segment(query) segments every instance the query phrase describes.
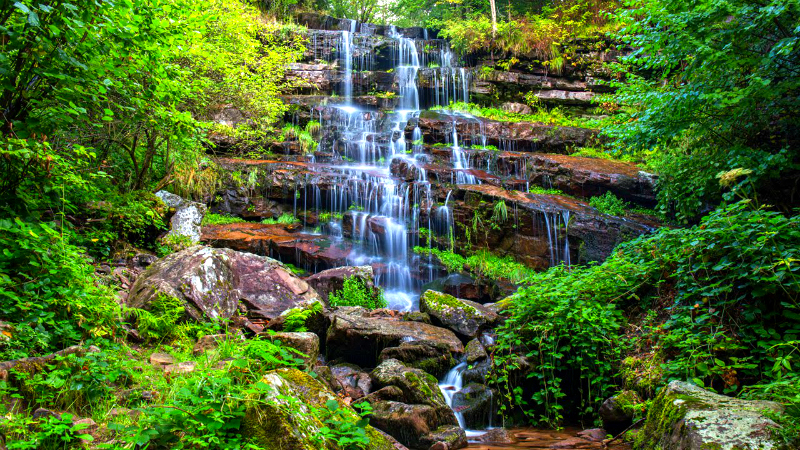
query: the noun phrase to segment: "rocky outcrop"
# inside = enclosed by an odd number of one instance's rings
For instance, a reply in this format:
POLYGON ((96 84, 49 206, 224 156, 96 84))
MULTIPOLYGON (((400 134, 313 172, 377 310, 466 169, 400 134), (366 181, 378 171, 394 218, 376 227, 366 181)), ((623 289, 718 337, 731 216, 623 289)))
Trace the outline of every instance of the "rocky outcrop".
POLYGON ((374 273, 372 266, 346 266, 322 271, 305 279, 320 295, 327 303, 328 296, 332 293, 343 290, 345 280, 349 278, 354 278, 358 280, 370 291, 377 293, 377 289, 374 284, 374 273))
POLYGON ((175 210, 174 214, 170 220, 170 230, 166 236, 184 237, 190 240, 191 243, 196 243, 200 241, 200 227, 207 208, 205 204, 189 201, 166 191, 158 191, 155 195, 159 198, 170 208, 175 210))
POLYGON ((401 442, 413 448, 427 448, 431 445, 425 441, 424 437, 442 426, 457 424, 455 416, 438 387, 438 381, 431 375, 419 369, 407 367, 397 360, 390 359, 383 362, 370 373, 374 387, 385 388, 392 386, 398 387, 403 396, 392 400, 376 401, 373 405, 374 411, 372 416, 373 424, 391 434, 401 442))
POLYGON ((750 401, 732 398, 712 393, 687 382, 673 381, 662 390, 650 406, 644 427, 636 434, 635 449, 689 450, 703 450, 707 449, 726 450, 767 450, 780 448, 777 442, 772 436, 772 432, 779 426, 765 415, 764 411, 780 412, 784 409, 777 403, 765 401, 750 401))
POLYGON ((379 360, 384 361, 390 359, 395 359, 400 361, 407 366, 424 370, 424 371, 437 377, 445 375, 456 363, 453 353, 449 349, 447 344, 430 342, 417 343, 413 342, 402 342, 398 347, 386 347, 380 352, 379 360))
MULTIPOLYGON (((516 191, 509 191, 490 185, 458 185, 450 195, 450 208, 455 222, 470 223, 476 213, 487 221, 491 220, 491 207, 499 201, 503 200, 511 218, 501 223, 489 233, 481 234, 475 239, 480 247, 491 249, 494 254, 509 255, 528 266, 543 269, 567 260, 572 264, 604 260, 619 243, 652 231, 657 224, 602 214, 584 202, 567 196, 533 194, 516 191)), ((462 236, 457 235, 456 244, 462 241, 462 236)), ((441 201, 445 200, 446 192, 441 196, 441 201)))
POLYGON ((462 354, 464 350, 463 344, 452 331, 424 323, 409 321, 403 321, 395 317, 381 317, 373 315, 364 308, 352 307, 340 307, 329 314, 330 325, 326 337, 328 360, 340 358, 363 367, 375 367, 382 350, 389 347, 397 347, 403 342, 426 344, 446 354, 462 354))
POLYGON ((456 298, 444 293, 428 290, 421 295, 420 302, 420 311, 427 313, 431 316, 434 323, 447 327, 464 337, 475 338, 480 330, 498 324, 499 316, 494 312, 480 304, 466 300, 456 298))
POLYGON ((242 312, 250 317, 272 319, 288 309, 320 301, 320 297, 306 282, 292 274, 283 264, 270 258, 228 249, 217 249, 200 246, 194 246, 166 257, 153 264, 137 279, 128 298, 128 306, 138 308, 149 309, 154 301, 165 296, 177 299, 184 307, 187 318, 199 321, 227 319, 242 312))
POLYGON ((297 23, 316 30, 350 30, 355 29, 357 33, 362 33, 370 35, 390 36, 394 31, 404 37, 415 39, 423 39, 434 38, 436 35, 436 31, 418 27, 414 27, 404 28, 373 24, 346 19, 340 19, 314 12, 301 12, 296 17, 297 23))
MULTIPOLYGON (((332 400, 338 402, 338 410, 344 419, 354 422, 360 419, 356 412, 322 384, 307 374, 295 369, 280 369, 267 373, 260 381, 271 388, 262 390, 259 396, 251 400, 246 410, 241 431, 258 446, 269 449, 296 450, 316 450, 320 449, 337 450, 341 448, 331 440, 323 438, 322 428, 328 426, 323 422, 328 418, 324 415, 329 409, 325 403, 332 400), (290 407, 289 399, 294 400, 290 407)), ((392 439, 367 424, 366 433, 370 443, 365 447, 370 450, 398 450, 396 444, 392 439)))
MULTIPOLYGON (((473 146, 492 145, 504 150, 512 147, 517 151, 564 153, 573 148, 590 146, 599 141, 599 134, 597 130, 573 127, 561 127, 532 122, 502 122, 488 119, 449 114, 441 111, 424 111, 420 114, 417 124, 423 135, 426 144, 451 142, 454 126, 457 132, 462 146, 473 146)), ((413 140, 413 121, 406 129, 407 139, 413 140)))
POLYGON ((298 232, 302 225, 265 224, 248 222, 222 225, 205 225, 202 229, 202 241, 214 247, 226 248, 263 255, 279 257, 283 260, 304 267, 334 267, 345 264, 350 251, 350 246, 343 243, 332 243, 328 237, 298 232))

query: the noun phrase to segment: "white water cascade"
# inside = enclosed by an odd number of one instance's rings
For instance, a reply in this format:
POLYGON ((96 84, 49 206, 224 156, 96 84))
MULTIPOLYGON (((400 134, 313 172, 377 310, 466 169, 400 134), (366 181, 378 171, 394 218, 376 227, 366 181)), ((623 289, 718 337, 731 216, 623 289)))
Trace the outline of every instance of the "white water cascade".
POLYGON ((488 428, 483 430, 478 430, 468 429, 466 423, 463 413, 459 410, 453 408, 453 401, 455 394, 459 392, 463 387, 463 375, 468 366, 467 362, 461 362, 449 371, 439 383, 439 388, 443 395, 448 406, 453 410, 459 426, 465 430, 467 437, 476 437, 482 435, 489 429, 493 428, 491 423, 488 424, 488 428))
MULTIPOLYGON (((303 207, 328 212, 334 218, 327 227, 336 233, 336 239, 350 235, 353 244, 346 262, 351 265, 372 265, 376 272, 376 282, 383 287, 390 308, 405 311, 418 309, 418 298, 423 284, 431 280, 435 273, 431 270, 413 270, 415 256, 409 250, 419 243, 420 217, 432 207, 431 187, 420 161, 424 159, 421 146, 422 134, 418 127, 413 132, 411 145, 406 141, 405 130, 409 120, 420 113, 421 103, 418 81, 423 64, 439 65, 440 68, 425 69, 442 82, 442 89, 436 89, 433 95, 437 100, 468 100, 468 71, 453 66, 455 59, 446 41, 435 41, 439 51, 419 51, 426 43, 405 37, 392 26, 387 36, 394 41, 393 71, 397 88, 397 104, 394 111, 388 112, 361 107, 357 103, 358 93, 353 79, 357 70, 369 69, 372 63, 359 46, 372 30, 362 26, 359 33, 356 21, 346 21, 341 28, 338 49, 339 65, 342 69, 341 95, 345 103, 337 106, 321 106, 331 110, 330 115, 321 121, 322 135, 333 136, 332 140, 321 145, 321 151, 329 151, 342 161, 324 167, 339 174, 343 180, 322 193, 317 186, 305 185, 303 207), (400 159, 416 167, 417 179, 412 182, 395 179, 391 173, 391 164, 394 159, 400 159)), ((468 168, 466 157, 461 157, 458 168, 468 168)))

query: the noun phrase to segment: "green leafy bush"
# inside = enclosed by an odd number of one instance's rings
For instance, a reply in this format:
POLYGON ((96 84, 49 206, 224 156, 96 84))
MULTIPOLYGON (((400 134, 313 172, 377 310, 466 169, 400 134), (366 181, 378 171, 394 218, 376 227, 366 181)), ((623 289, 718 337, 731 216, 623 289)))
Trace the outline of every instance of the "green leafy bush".
POLYGON ((597 411, 598 402, 613 393, 620 381, 614 368, 621 365, 619 348, 632 348, 631 352, 655 348, 663 357, 663 379, 689 379, 702 386, 733 395, 746 386, 762 385, 777 388, 784 383, 796 363, 795 346, 800 330, 800 216, 787 217, 743 201, 710 214, 697 226, 687 229, 666 229, 621 245, 603 264, 569 270, 558 266, 531 278, 506 306, 512 316, 499 331, 499 350, 494 378, 504 387, 509 404, 521 406, 534 421, 558 424, 569 410, 589 417, 597 411), (645 335, 628 341, 622 337, 623 312, 661 308, 666 303, 670 315, 645 328, 645 335), (520 356, 526 357, 529 368, 520 373, 520 356), (535 398, 535 404, 526 403, 528 398, 535 398))
POLYGON ((313 317, 322 314, 322 304, 316 302, 307 307, 292 308, 286 312, 284 321, 283 330, 289 332, 308 332, 307 323, 313 317))
POLYGON ((11 324, 14 330, 10 339, 0 343, 0 359, 11 359, 54 351, 76 343, 82 340, 112 335, 119 326, 119 308, 114 291, 98 282, 83 250, 70 243, 74 233, 46 222, 29 222, 16 218, 12 220, 0 218, 0 315, 0 319, 11 324))
POLYGON ((224 225, 236 223, 243 223, 247 221, 239 217, 232 216, 213 213, 207 213, 204 217, 202 221, 202 225, 224 225))
POLYGON ((616 196, 611 192, 609 191, 602 195, 590 198, 589 204, 600 212, 605 214, 617 216, 624 216, 629 206, 626 202, 616 196))
POLYGON ((300 221, 290 213, 284 213, 277 218, 273 218, 265 219, 260 222, 263 224, 272 225, 276 224, 291 225, 300 221))
POLYGON ((362 279, 355 276, 345 278, 342 290, 329 294, 329 302, 331 306, 360 306, 369 309, 387 308, 387 303, 384 297, 382 290, 379 288, 370 289, 362 279))
POLYGON ((507 280, 517 283, 527 280, 535 271, 516 261, 511 256, 500 257, 485 250, 481 250, 472 255, 465 257, 452 251, 441 250, 434 248, 414 247, 413 251, 417 254, 434 256, 449 272, 460 272, 467 271, 477 277, 484 277, 494 281, 501 280, 507 280))

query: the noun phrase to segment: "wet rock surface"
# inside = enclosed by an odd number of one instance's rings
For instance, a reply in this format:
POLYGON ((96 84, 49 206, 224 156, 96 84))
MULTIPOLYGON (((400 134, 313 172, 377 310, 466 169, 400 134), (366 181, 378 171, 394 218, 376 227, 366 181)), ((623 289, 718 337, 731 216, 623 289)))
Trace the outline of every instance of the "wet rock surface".
MULTIPOLYGON (((582 449, 601 450, 631 450, 630 444, 614 442, 607 446, 603 442, 593 441, 577 436, 578 430, 567 428, 560 431, 533 429, 512 429, 505 432, 490 432, 486 434, 483 442, 473 442, 468 445, 467 449, 484 450, 501 450, 526 449, 547 450, 551 449, 574 450, 582 449)), ((479 437, 471 440, 479 441, 483 439, 479 437)))
MULTIPOLYGON (((242 424, 243 434, 253 440, 256 444, 265 448, 279 448, 289 450, 311 450, 323 448, 333 450, 338 448, 330 439, 319 443, 318 438, 325 423, 312 409, 325 410, 327 401, 334 400, 339 403, 339 408, 344 416, 355 422, 358 418, 356 412, 322 384, 307 374, 296 369, 279 369, 266 374, 261 381, 272 388, 261 392, 264 401, 254 401, 248 406, 242 424), (281 406, 286 404, 288 397, 300 400, 292 406, 294 413, 289 413, 289 409, 281 406)), ((378 450, 396 450, 395 441, 379 432, 371 426, 366 426, 367 434, 370 440, 369 449, 378 450)))
POLYGON ((329 319, 331 323, 326 338, 329 360, 339 358, 363 367, 374 367, 382 350, 389 347, 397 347, 403 342, 410 342, 422 344, 428 344, 446 354, 462 354, 464 350, 463 344, 452 331, 420 322, 403 321, 395 317, 376 317, 363 308, 353 307, 342 307, 330 312, 329 319))
POLYGON ((187 239, 192 243, 197 243, 200 239, 200 227, 207 208, 205 204, 189 201, 166 191, 158 191, 155 195, 161 199, 168 207, 175 210, 174 214, 170 220, 170 230, 167 234, 167 237, 174 236, 178 238, 183 237, 187 239))
POLYGON ((353 278, 359 281, 368 291, 375 292, 376 288, 374 282, 374 272, 371 266, 346 266, 327 270, 317 273, 305 279, 322 297, 327 303, 329 294, 341 291, 344 287, 344 283, 346 279, 353 278))
MULTIPOLYGON (((565 153, 569 148, 590 146, 599 141, 599 135, 596 130, 572 127, 560 127, 531 122, 502 122, 488 119, 471 117, 434 111, 425 111, 420 114, 417 125, 421 131, 426 143, 449 143, 455 127, 463 145, 493 145, 499 148, 506 148, 511 145, 518 151, 545 151, 553 153, 565 153)), ((414 127, 406 127, 406 133, 411 135, 414 127)))

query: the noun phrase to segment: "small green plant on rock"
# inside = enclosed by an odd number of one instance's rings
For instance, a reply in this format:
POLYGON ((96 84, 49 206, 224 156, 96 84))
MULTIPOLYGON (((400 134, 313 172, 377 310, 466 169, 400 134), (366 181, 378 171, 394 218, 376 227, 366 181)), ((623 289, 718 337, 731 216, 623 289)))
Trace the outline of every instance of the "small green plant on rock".
POLYGON ((343 289, 333 293, 329 294, 329 302, 331 306, 359 306, 370 309, 386 308, 387 304, 381 289, 377 288, 370 289, 361 278, 351 276, 344 279, 343 289))
POLYGON ((604 194, 604 195, 591 198, 589 202, 591 206, 595 208, 602 213, 617 216, 624 216, 629 206, 626 202, 617 197, 609 191, 604 194))

